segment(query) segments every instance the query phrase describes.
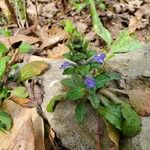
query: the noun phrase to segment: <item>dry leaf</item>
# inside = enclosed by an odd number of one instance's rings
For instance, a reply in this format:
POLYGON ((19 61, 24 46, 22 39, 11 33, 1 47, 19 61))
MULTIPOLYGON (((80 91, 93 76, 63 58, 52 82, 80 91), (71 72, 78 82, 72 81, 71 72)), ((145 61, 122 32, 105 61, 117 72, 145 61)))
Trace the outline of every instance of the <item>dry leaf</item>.
POLYGON ((17 36, 13 36, 5 38, 0 38, 0 42, 4 43, 7 48, 9 49, 10 48, 12 44, 22 41, 27 43, 32 44, 36 43, 40 41, 40 39, 36 37, 23 35, 19 34, 15 35, 17 36))
POLYGON ((110 123, 105 120, 104 120, 106 124, 107 128, 108 135, 111 140, 115 145, 116 146, 116 150, 120 149, 119 148, 119 137, 120 139, 119 135, 120 137, 119 133, 116 128, 113 127, 110 123))
POLYGON ((20 98, 13 96, 12 95, 11 100, 18 104, 22 106, 25 106, 23 105, 27 103, 30 102, 30 99, 26 98, 20 98))
POLYGON ((130 103, 135 110, 136 111, 142 116, 150 116, 150 92, 147 92, 139 90, 130 90, 132 91, 128 91, 129 99, 130 103))
POLYGON ((132 33, 137 29, 138 25, 138 19, 136 17, 132 16, 129 23, 129 30, 128 28, 129 33, 132 33))
POLYGON ((13 126, 11 130, 11 132, 4 133, 0 132, 0 139, 1 143, 0 145, 0 149, 14 150, 18 149, 22 150, 26 150, 31 149, 29 150, 34 150, 34 137, 32 124, 31 120, 31 116, 32 110, 30 109, 24 108, 18 105, 13 102, 8 100, 8 101, 5 102, 3 106, 3 109, 8 111, 11 115, 13 119, 13 126))
POLYGON ((42 42, 41 49, 44 49, 46 47, 50 47, 54 46, 54 45, 59 43, 60 42, 65 41, 68 37, 68 36, 67 32, 63 31, 61 28, 57 27, 52 27, 49 31, 48 27, 44 26, 43 28, 38 29, 36 33, 38 34, 42 42))
POLYGON ((8 100, 8 101, 5 102, 3 106, 3 109, 7 110, 11 115, 13 119, 13 126, 11 130, 11 132, 4 133, 0 132, 0 142, 1 140, 0 149, 3 150, 1 149, 8 150, 36 150, 45 150, 44 143, 44 126, 43 119, 37 114, 36 109, 32 109, 24 108, 18 105, 13 102, 8 100))
POLYGON ((134 90, 123 90, 110 88, 111 91, 117 92, 128 95, 129 97, 129 101, 132 106, 137 113, 142 116, 150 116, 150 92, 146 91, 133 89, 134 90))
POLYGON ((63 57, 64 59, 63 54, 69 51, 69 48, 63 44, 58 44, 58 46, 53 48, 53 49, 48 51, 48 58, 53 59, 58 59, 56 60, 60 59, 63 59, 63 57))

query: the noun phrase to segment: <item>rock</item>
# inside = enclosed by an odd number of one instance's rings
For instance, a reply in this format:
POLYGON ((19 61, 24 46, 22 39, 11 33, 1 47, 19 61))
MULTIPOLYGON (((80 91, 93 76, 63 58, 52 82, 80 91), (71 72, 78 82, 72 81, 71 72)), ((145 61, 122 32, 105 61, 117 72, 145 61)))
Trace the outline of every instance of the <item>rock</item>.
MULTIPOLYGON (((55 96, 61 93, 62 89, 62 87, 59 81, 63 78, 61 69, 59 69, 61 65, 62 61, 51 61, 50 63, 51 67, 49 71, 48 71, 42 76, 45 93, 43 102, 42 107, 47 118, 51 126, 61 140, 64 146, 70 150, 95 150, 96 148, 96 138, 97 122, 98 116, 91 106, 87 105, 86 107, 86 111, 87 113, 86 118, 83 124, 78 124, 75 119, 75 115, 74 111, 76 106, 74 102, 70 101, 66 101, 59 103, 56 107, 55 111, 52 113, 50 113, 46 111, 46 107, 49 101, 55 96)), ((109 144, 113 144, 109 141, 108 137, 104 136, 101 140, 106 142, 103 142, 104 147, 107 147, 109 150, 109 144)))
MULTIPOLYGON (((62 90, 62 85, 61 87, 60 80, 65 77, 62 74, 62 70, 58 68, 60 68, 62 61, 55 61, 51 60, 50 63, 51 67, 49 71, 48 71, 42 76, 45 93, 43 102, 42 107, 47 118, 51 126, 62 141, 63 145, 67 148, 71 150, 96 150, 96 139, 97 119, 97 115, 93 109, 88 104, 86 108, 87 113, 86 118, 83 124, 77 124, 75 120, 75 115, 74 111, 75 107, 75 103, 70 101, 66 101, 59 103, 56 107, 55 111, 52 113, 48 113, 46 110, 46 106, 53 96, 60 94, 62 90)), ((150 51, 139 50, 141 51, 135 51, 124 54, 119 54, 114 57, 109 64, 114 70, 118 70, 128 78, 134 79, 138 76, 143 76, 150 77, 149 70, 150 72, 150 51)), ((122 150, 148 150, 150 141, 150 127, 148 126, 150 123, 150 117, 143 117, 142 120, 142 131, 136 136, 132 138, 128 139, 123 139, 121 143, 122 150)), ((109 138, 105 136, 105 139, 102 135, 101 140, 101 145, 104 150, 109 150, 112 144, 108 139, 109 138)), ((104 133, 106 136, 106 129, 104 126, 101 130, 105 132, 104 133)))
POLYGON ((125 76, 128 78, 133 79, 134 79, 138 76, 150 77, 150 48, 148 49, 141 50, 129 52, 124 54, 116 54, 116 55, 109 63, 110 67, 114 69, 114 70, 118 70, 120 72, 125 76))
POLYGON ((142 118, 142 131, 140 132, 141 133, 131 139, 131 138, 129 139, 125 139, 125 137, 122 141, 121 146, 121 150, 149 150, 150 138, 150 126, 149 128, 150 121, 150 117, 146 117, 142 118))

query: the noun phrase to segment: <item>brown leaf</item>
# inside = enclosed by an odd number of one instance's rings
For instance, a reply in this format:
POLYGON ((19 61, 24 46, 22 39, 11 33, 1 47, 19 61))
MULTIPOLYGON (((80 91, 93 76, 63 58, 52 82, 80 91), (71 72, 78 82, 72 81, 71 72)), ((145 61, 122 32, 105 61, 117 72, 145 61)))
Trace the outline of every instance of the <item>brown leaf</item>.
POLYGON ((128 92, 130 104, 132 105, 135 110, 136 111, 142 116, 150 116, 150 92, 147 92, 139 90, 132 90, 128 92))
POLYGON ((129 33, 132 33, 137 29, 138 25, 138 19, 134 16, 132 16, 129 23, 129 30, 128 28, 129 33))
POLYGON ((64 59, 63 54, 69 51, 69 48, 63 44, 58 44, 58 46, 53 48, 53 49, 48 51, 48 58, 53 59, 58 59, 56 60, 60 59, 63 59, 63 57, 64 59))
POLYGON ((31 36, 29 36, 18 34, 18 35, 5 38, 0 38, 0 42, 4 43, 7 48, 9 49, 10 48, 12 44, 22 41, 27 43, 32 44, 39 42, 41 40, 39 38, 31 36))
POLYGON ((13 121, 13 126, 11 130, 11 132, 4 133, 0 132, 0 142, 1 140, 0 149, 3 150, 1 149, 8 150, 18 150, 16 149, 25 150, 45 150, 44 143, 44 126, 43 119, 37 114, 36 109, 31 109, 22 107, 18 105, 13 102, 8 100, 8 101, 5 102, 3 106, 3 109, 11 114, 13 121))
POLYGON ((20 98, 13 96, 12 95, 11 100, 18 104, 22 106, 27 103, 30 102, 30 99, 26 98, 20 98))
POLYGON ((11 132, 4 133, 0 132, 0 139, 1 143, 0 145, 0 149, 14 150, 18 149, 25 150, 31 149, 29 150, 34 150, 34 137, 32 124, 31 119, 32 110, 30 109, 24 108, 18 105, 13 102, 8 100, 8 101, 5 102, 3 106, 3 109, 8 111, 11 115, 13 119, 13 126, 11 130, 11 132))
POLYGON ((114 128, 110 123, 105 120, 104 120, 107 127, 108 137, 109 135, 110 140, 114 143, 116 148, 114 149, 118 150, 119 148, 119 142, 120 136, 118 131, 116 131, 118 130, 114 128))
POLYGON ((67 39, 68 37, 68 36, 67 32, 63 31, 61 28, 57 27, 53 27, 49 30, 47 26, 42 27, 44 28, 39 28, 37 31, 37 33, 39 36, 42 42, 43 42, 41 46, 41 49, 44 49, 46 47, 51 47, 58 43, 63 41, 67 39))

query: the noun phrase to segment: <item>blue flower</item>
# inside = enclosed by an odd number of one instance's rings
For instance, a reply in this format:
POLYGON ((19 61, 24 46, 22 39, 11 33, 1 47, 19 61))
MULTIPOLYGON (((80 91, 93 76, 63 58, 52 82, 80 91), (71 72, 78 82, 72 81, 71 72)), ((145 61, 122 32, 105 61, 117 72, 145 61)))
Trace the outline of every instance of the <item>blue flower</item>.
POLYGON ((94 61, 99 62, 97 63, 102 64, 103 63, 106 56, 105 54, 100 54, 102 55, 95 55, 94 57, 94 61))
POLYGON ((61 65, 60 69, 65 69, 71 66, 72 66, 72 64, 66 61, 61 65))
POLYGON ((96 84, 95 79, 94 79, 90 77, 86 77, 84 82, 87 88, 95 88, 96 86, 96 84))

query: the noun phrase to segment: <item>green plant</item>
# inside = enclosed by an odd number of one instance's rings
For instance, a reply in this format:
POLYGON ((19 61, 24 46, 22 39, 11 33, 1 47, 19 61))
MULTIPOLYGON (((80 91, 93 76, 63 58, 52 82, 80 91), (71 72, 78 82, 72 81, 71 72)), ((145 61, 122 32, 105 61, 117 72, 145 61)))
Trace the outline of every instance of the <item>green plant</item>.
MULTIPOLYGON (((47 63, 39 61, 32 62, 27 64, 23 64, 21 65, 18 63, 17 63, 16 59, 19 53, 28 53, 31 49, 31 45, 25 42, 21 42, 21 43, 18 48, 14 49, 11 47, 9 50, 4 44, 0 42, 0 129, 1 131, 10 130, 12 126, 12 120, 11 115, 10 115, 6 112, 3 110, 2 106, 5 101, 5 100, 10 99, 17 103, 19 103, 21 106, 23 100, 26 102, 29 95, 26 89, 21 82, 25 81, 34 76, 41 74, 41 72, 47 68, 47 63), (16 86, 12 88, 11 83, 12 82, 16 82, 16 86), (14 100, 18 99, 17 100, 17 101, 14 100), (19 101, 20 98, 20 103, 19 101), (12 54, 13 52, 13 56, 12 54)), ((1 29, 0 32, 4 37, 7 37, 11 35, 11 33, 6 29, 1 29)))
POLYGON ((75 111, 76 116, 76 120, 80 123, 84 120, 86 103, 90 103, 91 105, 96 111, 105 121, 107 125, 109 124, 118 132, 127 137, 132 137, 139 133, 141 129, 141 123, 139 115, 136 113, 128 103, 126 103, 114 95, 108 88, 110 83, 115 80, 119 80, 121 78, 121 74, 117 72, 112 71, 111 69, 107 69, 106 65, 110 58, 119 53, 123 53, 134 50, 141 47, 141 45, 134 37, 129 35, 128 31, 126 30, 121 31, 116 40, 112 42, 111 46, 105 47, 107 48, 106 53, 98 54, 93 50, 89 47, 89 43, 75 28, 71 22, 67 19, 65 26, 65 30, 69 32, 71 36, 70 41, 66 44, 70 50, 69 52, 64 54, 64 57, 68 59, 68 61, 66 61, 62 64, 61 69, 64 69, 63 75, 69 75, 69 77, 62 80, 61 82, 63 86, 68 90, 65 94, 58 95, 52 99, 49 103, 46 110, 50 112, 54 111, 55 103, 56 101, 60 101, 61 99, 66 100, 74 101, 77 105, 75 111))

